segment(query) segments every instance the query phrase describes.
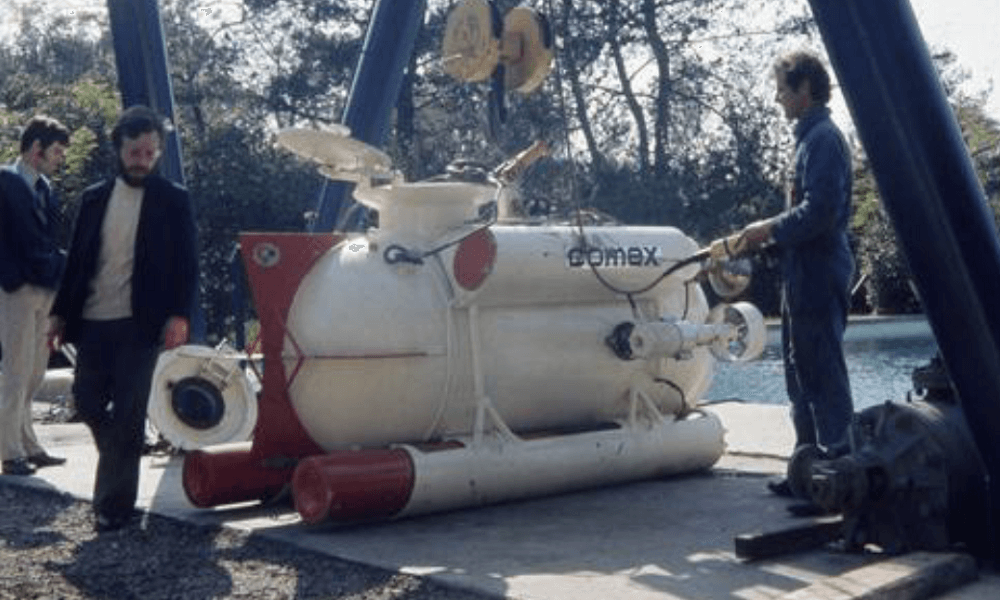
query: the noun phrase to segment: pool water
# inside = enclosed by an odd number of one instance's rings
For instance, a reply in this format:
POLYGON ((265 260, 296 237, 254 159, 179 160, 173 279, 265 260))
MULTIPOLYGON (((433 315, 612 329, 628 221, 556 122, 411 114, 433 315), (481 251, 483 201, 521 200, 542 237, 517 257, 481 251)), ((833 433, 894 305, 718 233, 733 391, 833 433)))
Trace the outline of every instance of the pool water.
MULTIPOLYGON (((844 346, 855 410, 859 410, 891 400, 904 400, 912 388, 912 372, 914 368, 926 365, 937 352, 937 345, 924 317, 904 317, 882 318, 869 317, 851 320, 846 332, 844 346)), ((780 349, 780 329, 774 324, 768 326, 768 343, 760 359, 744 363, 718 363, 711 386, 704 397, 707 401, 733 399, 756 403, 787 404, 787 399, 780 349)))

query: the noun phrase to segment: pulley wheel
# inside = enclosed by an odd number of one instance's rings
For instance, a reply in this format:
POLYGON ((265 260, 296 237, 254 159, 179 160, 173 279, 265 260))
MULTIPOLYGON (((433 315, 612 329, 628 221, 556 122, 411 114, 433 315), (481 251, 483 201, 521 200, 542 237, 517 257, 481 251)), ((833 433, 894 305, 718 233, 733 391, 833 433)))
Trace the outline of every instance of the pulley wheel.
POLYGON ((486 81, 499 64, 500 48, 500 24, 499 16, 494 6, 486 0, 463 0, 449 13, 442 45, 443 68, 445 72, 459 80, 469 82, 486 81))
POLYGON ((811 499, 810 491, 813 472, 813 466, 816 462, 825 458, 823 451, 817 445, 801 445, 794 451, 787 468, 787 481, 795 497, 803 499, 811 499))

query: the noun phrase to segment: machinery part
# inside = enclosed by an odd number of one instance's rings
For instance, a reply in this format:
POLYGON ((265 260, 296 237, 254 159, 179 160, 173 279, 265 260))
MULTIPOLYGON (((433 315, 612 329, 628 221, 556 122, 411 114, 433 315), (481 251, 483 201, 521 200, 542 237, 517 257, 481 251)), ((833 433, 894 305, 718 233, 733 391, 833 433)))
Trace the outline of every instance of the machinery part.
POLYGON ((321 164, 321 173, 334 180, 357 182, 374 180, 381 181, 393 181, 396 176, 392 168, 392 160, 387 154, 376 148, 351 137, 351 131, 343 125, 332 125, 328 130, 294 129, 285 129, 277 134, 277 144, 303 158, 321 164))
POLYGON ((809 498, 813 474, 813 467, 819 461, 826 458, 824 453, 818 446, 807 444, 796 448, 789 461, 787 468, 787 480, 793 495, 797 498, 809 498))
POLYGON ((252 452, 250 442, 225 444, 186 453, 182 473, 182 485, 188 500, 196 507, 203 508, 254 501, 267 501, 280 495, 292 479, 295 463, 263 459, 259 454, 252 452))
POLYGON ((503 25, 495 5, 486 0, 463 0, 448 14, 442 46, 443 67, 446 73, 459 80, 469 82, 486 81, 495 70, 499 60, 501 33, 503 25))
POLYGON ((301 461, 293 474, 292 485, 295 508, 306 523, 315 524, 329 519, 340 522, 361 521, 390 518, 405 507, 413 487, 414 469, 407 450, 397 449, 371 449, 355 451, 343 451, 307 458, 301 461))
POLYGON ((173 412, 182 423, 197 430, 205 430, 218 426, 225 413, 225 403, 219 390, 210 382, 200 377, 188 377, 176 382, 171 388, 171 408, 173 412))
POLYGON ((789 465, 788 478, 794 492, 832 512, 844 514, 844 539, 848 549, 859 549, 868 544, 879 545, 885 552, 896 553, 914 550, 942 550, 960 542, 976 552, 983 552, 989 544, 984 538, 984 523, 989 523, 985 472, 959 407, 954 402, 928 402, 918 400, 906 403, 887 402, 856 414, 851 426, 851 453, 827 460, 815 446, 798 449, 789 465))
POLYGON ((538 88, 551 69, 554 53, 553 35, 547 19, 541 14, 527 7, 515 7, 501 20, 495 4, 486 0, 461 0, 449 14, 442 44, 443 67, 446 73, 459 80, 467 82, 481 82, 491 78, 499 109, 504 91, 511 90, 526 94, 538 88))
POLYGON ((723 430, 717 416, 697 411, 680 420, 663 420, 657 426, 622 427, 502 443, 494 437, 483 444, 424 448, 408 445, 393 448, 335 452, 301 461, 292 480, 293 497, 303 519, 313 524, 329 518, 338 522, 402 517, 577 490, 590 487, 672 475, 710 468, 724 451, 723 430))
POLYGON ((154 373, 148 412, 151 423, 169 443, 186 451, 211 445, 248 440, 257 422, 257 401, 256 392, 243 366, 247 359, 246 355, 235 351, 228 347, 212 348, 194 345, 186 345, 162 353, 154 373))
POLYGON ((691 351, 696 347, 712 344, 718 337, 731 335, 727 327, 681 321, 665 321, 635 323, 629 335, 626 352, 629 359, 653 359, 664 358, 683 359, 691 355, 691 351))
POLYGON ((748 252, 743 232, 739 232, 726 237, 717 239, 711 242, 708 249, 708 255, 712 260, 719 261, 737 258, 748 252))
POLYGON ((734 298, 743 292, 750 285, 752 270, 752 262, 747 258, 713 258, 708 261, 705 271, 711 288, 722 298, 728 300, 734 298))
POLYGON ((506 183, 512 183, 517 181, 529 167, 542 158, 551 155, 551 149, 544 140, 537 140, 527 148, 503 163, 495 169, 495 176, 497 180, 506 183))
POLYGON ((710 347, 713 355, 718 359, 728 362, 743 362, 757 359, 762 353, 766 343, 766 330, 762 313, 752 304, 745 301, 732 304, 719 304, 714 307, 707 318, 707 323, 725 325, 729 331, 729 336, 717 338, 710 347))
POLYGON ((669 358, 680 360, 689 357, 694 348, 708 345, 717 359, 728 361, 742 361, 754 359, 762 352, 766 334, 761 313, 750 303, 739 303, 734 305, 719 305, 712 310, 705 324, 674 320, 635 323, 627 322, 618 324, 605 340, 607 344, 622 360, 669 358))
POLYGON ((495 185, 450 181, 396 182, 390 185, 369 186, 367 181, 360 181, 354 193, 357 200, 363 204, 378 211, 378 229, 372 232, 372 238, 404 246, 417 246, 420 250, 438 246, 443 238, 453 236, 456 229, 468 229, 468 223, 478 222, 479 207, 494 199, 497 189, 495 185))
POLYGON ((527 7, 519 6, 510 10, 504 18, 504 29, 501 42, 500 59, 504 65, 504 85, 505 89, 527 94, 538 88, 551 70, 554 53, 553 35, 547 17, 527 7))
POLYGON ((605 339, 606 344, 619 359, 624 360, 631 360, 635 358, 632 347, 631 338, 636 326, 633 321, 619 323, 605 339))
POLYGON ((925 399, 938 399, 944 401, 954 401, 953 386, 942 359, 940 351, 925 365, 914 369, 912 373, 913 388, 916 393, 925 395, 925 399))

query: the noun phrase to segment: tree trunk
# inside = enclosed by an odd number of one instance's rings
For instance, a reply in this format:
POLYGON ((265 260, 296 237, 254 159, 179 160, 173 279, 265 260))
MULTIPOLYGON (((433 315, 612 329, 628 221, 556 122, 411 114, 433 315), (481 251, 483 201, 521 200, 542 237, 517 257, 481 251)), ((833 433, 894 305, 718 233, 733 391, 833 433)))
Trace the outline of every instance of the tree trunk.
POLYGON ((657 3, 653 0, 643 0, 642 9, 642 24, 657 65, 657 88, 655 100, 654 151, 654 171, 657 176, 665 175, 667 169, 668 155, 670 142, 669 137, 669 130, 671 106, 670 58, 667 45, 659 33, 656 18, 657 3))
MULTIPOLYGON (((605 170, 605 160, 599 148, 587 111, 587 97, 580 80, 580 75, 575 57, 572 51, 565 51, 563 59, 575 106, 575 113, 585 140, 594 170, 600 172, 605 170)), ((571 0, 567 0, 563 3, 562 22, 562 31, 568 34, 572 17, 573 4, 571 0)))
POLYGON ((649 139, 648 128, 643 110, 634 93, 619 39, 620 24, 618 20, 618 15, 620 11, 619 0, 610 0, 607 7, 607 19, 609 26, 608 42, 621 84, 623 95, 635 122, 638 136, 638 159, 640 172, 646 172, 649 167, 649 139))

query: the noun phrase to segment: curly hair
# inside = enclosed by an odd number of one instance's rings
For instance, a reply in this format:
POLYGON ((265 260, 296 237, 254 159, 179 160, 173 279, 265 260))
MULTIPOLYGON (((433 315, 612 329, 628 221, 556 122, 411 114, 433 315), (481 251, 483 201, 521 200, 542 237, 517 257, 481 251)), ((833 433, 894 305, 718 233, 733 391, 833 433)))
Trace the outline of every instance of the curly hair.
POLYGON ((161 147, 164 143, 168 128, 165 119, 150 107, 143 105, 133 105, 122 112, 112 132, 112 141, 116 150, 120 152, 124 137, 134 139, 145 133, 154 132, 158 134, 161 147))
POLYGON ((20 141, 20 150, 22 154, 28 151, 36 140, 40 142, 43 151, 54 143, 60 143, 68 146, 70 139, 70 133, 67 127, 56 119, 43 115, 36 115, 29 120, 22 133, 20 141))
POLYGON ((808 80, 810 84, 811 98, 814 102, 825 105, 829 102, 831 95, 831 84, 829 75, 821 60, 816 55, 809 52, 799 51, 787 55, 781 58, 775 63, 774 72, 779 81, 782 77, 791 90, 798 90, 804 80, 808 80))

